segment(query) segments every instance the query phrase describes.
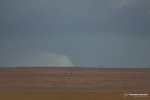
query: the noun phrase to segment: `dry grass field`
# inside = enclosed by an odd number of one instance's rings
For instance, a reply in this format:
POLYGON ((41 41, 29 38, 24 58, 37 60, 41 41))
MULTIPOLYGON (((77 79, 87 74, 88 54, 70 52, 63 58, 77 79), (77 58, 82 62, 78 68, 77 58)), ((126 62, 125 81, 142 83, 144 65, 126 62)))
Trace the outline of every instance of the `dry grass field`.
POLYGON ((28 67, 20 67, 16 68, 0 68, 0 100, 150 100, 150 69, 146 68, 112 68, 91 68, 69 67, 38 67, 40 68, 28 67), (124 93, 147 94, 148 94, 148 97, 129 97, 131 96, 124 97, 124 93))

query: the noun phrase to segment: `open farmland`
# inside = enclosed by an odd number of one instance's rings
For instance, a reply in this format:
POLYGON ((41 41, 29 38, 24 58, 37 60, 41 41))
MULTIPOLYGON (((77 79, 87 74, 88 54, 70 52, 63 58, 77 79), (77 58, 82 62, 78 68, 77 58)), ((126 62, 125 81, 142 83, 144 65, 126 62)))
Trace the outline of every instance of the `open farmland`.
POLYGON ((115 98, 112 100, 148 100, 150 99, 149 95, 148 97, 124 97, 123 93, 146 93, 150 95, 150 69, 143 68, 121 68, 123 69, 115 68, 92 68, 70 67, 41 67, 37 68, 31 67, 25 67, 19 68, 0 68, 0 100, 83 100, 109 100, 113 98, 115 98))

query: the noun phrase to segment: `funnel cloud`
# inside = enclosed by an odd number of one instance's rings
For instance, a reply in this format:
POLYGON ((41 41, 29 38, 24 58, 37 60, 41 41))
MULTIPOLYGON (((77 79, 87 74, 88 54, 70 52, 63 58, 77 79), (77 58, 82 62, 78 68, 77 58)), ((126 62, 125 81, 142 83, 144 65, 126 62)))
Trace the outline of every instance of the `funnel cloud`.
POLYGON ((43 53, 39 54, 37 59, 38 63, 37 61, 39 67, 40 66, 63 66, 61 67, 65 66, 63 67, 68 66, 70 67, 74 65, 73 64, 70 60, 66 55, 62 55, 54 53, 43 53))
POLYGON ((17 55, 9 58, 7 58, 7 65, 4 61, 4 63, 1 63, 2 68, 3 67, 7 66, 8 67, 27 67, 29 66, 36 67, 36 66, 43 67, 41 66, 46 67, 52 67, 50 66, 55 67, 72 67, 73 65, 73 64, 67 56, 68 55, 63 55, 55 53, 45 52, 47 53, 41 52, 37 52, 39 53, 22 54, 20 55, 19 53, 17 57, 17 55))

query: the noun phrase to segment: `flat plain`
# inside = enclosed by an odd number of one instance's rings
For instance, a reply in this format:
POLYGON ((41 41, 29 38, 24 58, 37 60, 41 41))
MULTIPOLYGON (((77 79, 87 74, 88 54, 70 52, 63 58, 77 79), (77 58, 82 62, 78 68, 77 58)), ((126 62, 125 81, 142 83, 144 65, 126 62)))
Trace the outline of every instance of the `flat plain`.
POLYGON ((101 68, 67 67, 19 67, 13 68, 7 67, 9 68, 0 68, 0 100, 150 100, 150 69, 148 68, 101 68), (146 97, 132 97, 130 96, 124 97, 124 93, 131 94, 129 93, 140 94, 148 94, 148 96, 146 97))

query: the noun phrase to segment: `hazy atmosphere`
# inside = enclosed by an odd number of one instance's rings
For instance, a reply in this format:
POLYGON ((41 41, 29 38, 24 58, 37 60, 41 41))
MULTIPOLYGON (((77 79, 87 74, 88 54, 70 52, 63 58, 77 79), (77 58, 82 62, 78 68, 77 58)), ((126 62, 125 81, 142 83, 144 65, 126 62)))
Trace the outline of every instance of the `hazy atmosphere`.
POLYGON ((113 67, 117 68, 128 67, 150 67, 150 0, 0 0, 0 67, 32 66, 76 66, 99 67, 113 67))

